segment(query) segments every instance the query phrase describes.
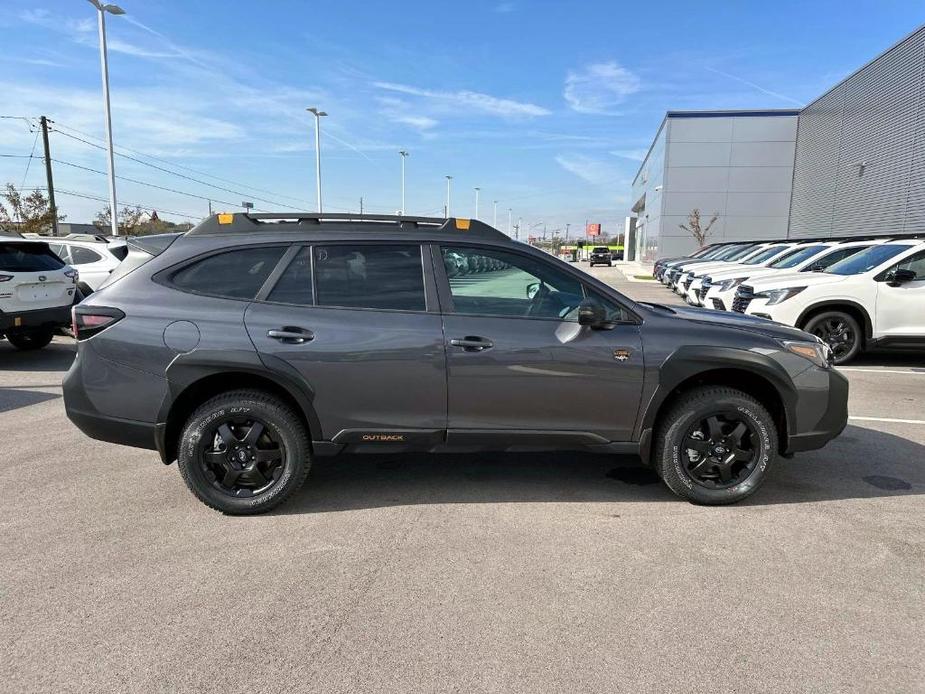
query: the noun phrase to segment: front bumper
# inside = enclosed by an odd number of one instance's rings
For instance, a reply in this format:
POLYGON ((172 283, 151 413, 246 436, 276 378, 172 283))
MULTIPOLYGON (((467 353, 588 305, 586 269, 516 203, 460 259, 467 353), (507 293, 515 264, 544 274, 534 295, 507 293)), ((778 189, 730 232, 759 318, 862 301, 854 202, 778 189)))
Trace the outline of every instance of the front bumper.
POLYGON ((789 433, 785 453, 789 454, 804 451, 815 450, 823 447, 843 431, 848 421, 848 406, 849 382, 843 375, 834 369, 827 369, 828 384, 826 389, 798 390, 798 395, 796 431, 789 433))
POLYGON ((13 328, 33 328, 46 327, 51 328, 70 325, 71 315, 71 305, 28 311, 4 313, 0 311, 0 332, 13 328))

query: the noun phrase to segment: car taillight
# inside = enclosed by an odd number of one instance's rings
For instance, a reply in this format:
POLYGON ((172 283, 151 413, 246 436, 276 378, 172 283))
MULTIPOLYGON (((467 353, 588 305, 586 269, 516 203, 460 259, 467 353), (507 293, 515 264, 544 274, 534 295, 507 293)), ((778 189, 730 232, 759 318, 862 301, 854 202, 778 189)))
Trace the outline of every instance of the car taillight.
POLYGON ((84 340, 104 330, 124 318, 125 314, 119 309, 104 307, 77 305, 72 308, 72 331, 76 340, 84 340))
POLYGON ((10 281, 14 277, 11 275, 0 274, 0 282, 5 282, 10 281))

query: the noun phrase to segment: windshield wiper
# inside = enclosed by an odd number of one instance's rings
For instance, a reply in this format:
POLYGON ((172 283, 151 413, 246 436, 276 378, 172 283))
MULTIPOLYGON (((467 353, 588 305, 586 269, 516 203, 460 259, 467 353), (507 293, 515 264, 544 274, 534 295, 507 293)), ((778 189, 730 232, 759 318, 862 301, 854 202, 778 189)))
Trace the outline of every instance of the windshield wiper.
POLYGON ((637 302, 644 305, 663 310, 674 314, 678 313, 674 309, 666 305, 661 304, 652 302, 637 302))

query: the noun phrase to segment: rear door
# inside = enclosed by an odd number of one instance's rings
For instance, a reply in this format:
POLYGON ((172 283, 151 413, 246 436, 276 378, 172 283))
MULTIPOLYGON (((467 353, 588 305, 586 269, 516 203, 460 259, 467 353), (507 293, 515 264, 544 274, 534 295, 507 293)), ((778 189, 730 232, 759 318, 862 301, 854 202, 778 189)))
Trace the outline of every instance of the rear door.
POLYGON ((298 371, 314 395, 314 406, 325 439, 346 443, 421 443, 442 441, 446 426, 446 391, 445 358, 441 321, 431 272, 425 273, 420 244, 378 242, 368 243, 345 242, 296 247, 278 278, 271 277, 258 299, 248 307, 245 316, 246 329, 265 363, 275 369, 281 362, 298 371))
POLYGON ((435 263, 444 309, 444 330, 447 341, 448 424, 450 442, 476 443, 495 434, 510 446, 516 442, 514 429, 521 431, 523 445, 542 443, 564 446, 630 440, 635 422, 643 380, 643 355, 639 326, 625 310, 601 296, 596 298, 607 308, 615 323, 612 330, 595 330, 577 323, 577 307, 587 293, 582 281, 543 258, 496 248, 445 244, 434 250, 443 265, 435 263), (490 264, 492 271, 473 273, 466 268, 490 264))

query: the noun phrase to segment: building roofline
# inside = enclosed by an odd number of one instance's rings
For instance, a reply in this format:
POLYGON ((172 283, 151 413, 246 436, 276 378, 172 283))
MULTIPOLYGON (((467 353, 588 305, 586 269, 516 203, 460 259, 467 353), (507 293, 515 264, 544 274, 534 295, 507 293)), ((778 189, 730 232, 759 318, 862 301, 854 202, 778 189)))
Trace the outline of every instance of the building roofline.
POLYGON ((882 51, 858 68, 846 76, 819 96, 807 104, 802 110, 805 110, 819 101, 841 86, 850 79, 866 69, 878 60, 910 39, 917 34, 925 29, 925 24, 923 24, 891 45, 886 49, 882 51))

